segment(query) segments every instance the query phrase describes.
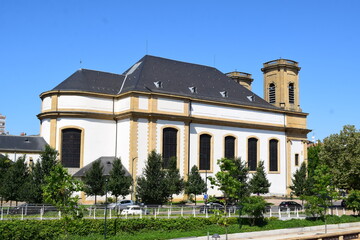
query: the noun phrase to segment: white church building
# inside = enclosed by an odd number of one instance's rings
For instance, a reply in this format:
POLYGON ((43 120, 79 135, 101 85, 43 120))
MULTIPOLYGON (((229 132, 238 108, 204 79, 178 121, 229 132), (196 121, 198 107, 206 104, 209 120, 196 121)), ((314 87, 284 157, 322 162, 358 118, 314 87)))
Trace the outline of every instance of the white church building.
MULTIPOLYGON (((280 59, 264 63, 262 70, 264 74, 264 99, 251 91, 251 74, 239 72, 223 73, 212 67, 146 55, 122 74, 116 74, 85 69, 80 69, 51 90, 40 94, 42 102, 41 113, 37 115, 41 122, 41 135, 50 145, 58 150, 61 163, 73 173, 101 157, 120 157, 122 162, 134 179, 141 175, 149 152, 153 150, 163 155, 165 163, 170 157, 176 157, 181 175, 186 178, 192 166, 197 165, 203 177, 213 175, 220 170, 216 160, 225 157, 232 158, 239 157, 246 162, 251 172, 255 171, 259 161, 264 161, 267 176, 271 183, 270 195, 288 195, 292 175, 303 161, 307 161, 307 136, 308 130, 306 124, 307 113, 303 113, 299 104, 299 67, 296 61, 280 59)), ((220 196, 222 192, 209 188, 208 194, 220 196)))

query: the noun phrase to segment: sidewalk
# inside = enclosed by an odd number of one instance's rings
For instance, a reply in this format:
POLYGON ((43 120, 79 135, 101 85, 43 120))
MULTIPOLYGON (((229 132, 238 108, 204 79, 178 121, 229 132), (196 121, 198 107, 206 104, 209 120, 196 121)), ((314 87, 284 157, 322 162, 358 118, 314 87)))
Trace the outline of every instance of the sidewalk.
MULTIPOLYGON (((317 235, 321 234, 325 234, 325 227, 324 225, 318 226, 299 228, 282 229, 266 231, 250 232, 242 233, 228 234, 228 240, 242 240, 246 239, 265 240, 276 240, 294 238, 300 237, 317 235)), ((360 230, 360 221, 355 223, 351 223, 337 224, 327 225, 327 233, 348 232, 346 231, 360 230)), ((197 237, 183 238, 181 239, 188 240, 208 240, 212 239, 210 235, 209 239, 206 235, 201 237, 197 237)), ((219 240, 226 239, 226 235, 220 235, 219 240)))

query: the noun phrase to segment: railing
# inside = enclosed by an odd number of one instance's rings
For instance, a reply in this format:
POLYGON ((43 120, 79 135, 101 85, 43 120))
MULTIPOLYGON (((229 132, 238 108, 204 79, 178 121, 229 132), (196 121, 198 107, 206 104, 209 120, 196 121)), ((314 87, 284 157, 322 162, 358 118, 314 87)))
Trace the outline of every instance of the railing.
POLYGON ((273 66, 271 65, 280 64, 285 64, 292 65, 298 67, 298 62, 292 60, 284 59, 278 59, 276 60, 275 60, 264 63, 264 67, 273 66))

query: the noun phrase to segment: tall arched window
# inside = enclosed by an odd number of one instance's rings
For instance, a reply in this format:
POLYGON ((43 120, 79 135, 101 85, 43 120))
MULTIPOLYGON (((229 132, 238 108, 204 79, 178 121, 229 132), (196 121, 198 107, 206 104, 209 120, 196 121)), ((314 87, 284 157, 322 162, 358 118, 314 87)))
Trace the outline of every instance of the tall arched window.
POLYGON ((273 83, 269 84, 269 103, 275 103, 276 101, 276 92, 275 85, 276 84, 273 83))
POLYGON ((278 140, 274 139, 271 139, 269 142, 269 171, 278 171, 278 140))
POLYGON ((64 167, 71 168, 79 168, 80 166, 80 158, 81 152, 80 154, 81 146, 81 130, 73 128, 69 128, 67 129, 63 129, 62 131, 61 156, 61 162, 64 167))
POLYGON ((200 156, 199 163, 199 170, 210 170, 211 154, 211 136, 207 134, 203 134, 201 135, 200 136, 200 147, 199 158, 200 156))
POLYGON ((227 136, 226 138, 225 136, 224 147, 224 157, 228 159, 234 159, 235 157, 235 137, 231 136, 227 136))
POLYGON ((178 130, 174 128, 169 128, 171 127, 167 128, 164 128, 163 131, 163 150, 162 154, 163 160, 163 166, 164 168, 168 168, 169 166, 169 159, 173 157, 177 158, 177 134, 178 130))
POLYGON ((248 167, 250 171, 256 171, 258 159, 257 160, 258 155, 257 154, 258 149, 257 143, 258 145, 258 139, 254 138, 249 138, 248 141, 248 167))
POLYGON ((289 103, 295 104, 294 103, 294 83, 289 83, 289 103))

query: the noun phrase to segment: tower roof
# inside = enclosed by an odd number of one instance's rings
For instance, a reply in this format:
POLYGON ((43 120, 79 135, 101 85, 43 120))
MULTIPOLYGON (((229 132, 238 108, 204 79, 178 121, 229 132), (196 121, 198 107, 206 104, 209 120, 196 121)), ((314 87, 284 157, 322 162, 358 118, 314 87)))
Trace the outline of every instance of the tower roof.
POLYGON ((133 91, 161 93, 206 100, 253 106, 265 108, 278 109, 251 91, 237 83, 215 68, 207 66, 177 61, 164 58, 146 55, 122 74, 116 74, 84 69, 80 69, 53 89, 57 91, 80 91, 102 93, 115 95, 133 91))

